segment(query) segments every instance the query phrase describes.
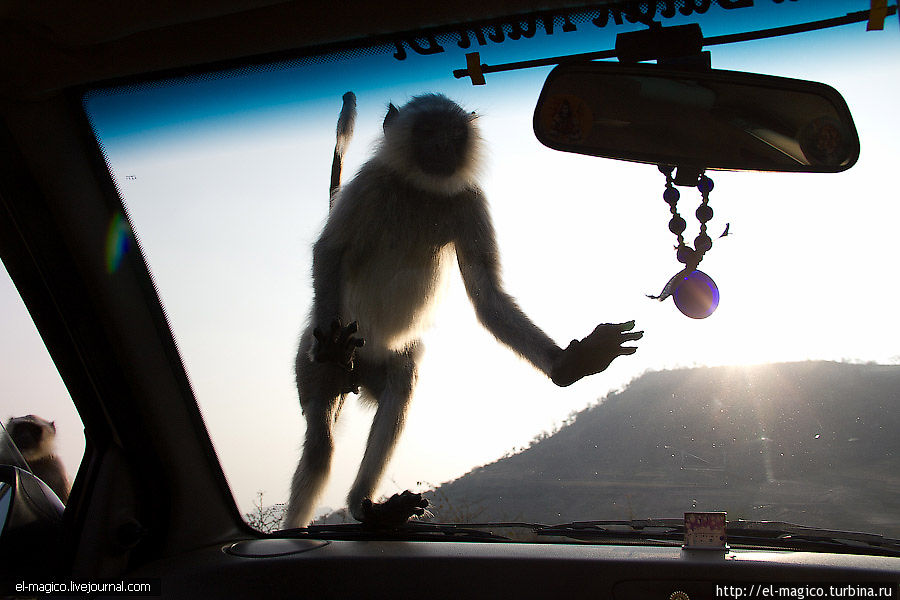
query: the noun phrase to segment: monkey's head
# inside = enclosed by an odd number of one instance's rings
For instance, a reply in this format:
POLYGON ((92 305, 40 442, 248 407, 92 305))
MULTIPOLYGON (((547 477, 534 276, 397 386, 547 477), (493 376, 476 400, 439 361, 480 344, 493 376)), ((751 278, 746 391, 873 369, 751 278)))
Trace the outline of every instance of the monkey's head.
POLYGON ((427 94, 415 97, 399 109, 391 103, 384 121, 384 138, 378 157, 396 171, 408 177, 412 183, 424 188, 441 193, 452 194, 475 184, 480 164, 481 142, 476 123, 476 115, 466 111, 442 94, 427 94))
POLYGON ((23 417, 11 418, 6 425, 6 431, 27 461, 35 458, 52 452, 50 449, 56 434, 55 424, 35 415, 28 415, 23 417))

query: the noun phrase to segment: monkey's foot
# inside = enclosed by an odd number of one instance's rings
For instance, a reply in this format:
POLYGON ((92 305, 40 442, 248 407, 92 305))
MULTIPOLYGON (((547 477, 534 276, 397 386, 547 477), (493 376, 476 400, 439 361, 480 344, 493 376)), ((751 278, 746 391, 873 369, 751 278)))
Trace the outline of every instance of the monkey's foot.
POLYGON ((407 490, 400 494, 395 494, 384 503, 374 503, 368 499, 363 499, 359 520, 368 525, 393 527, 404 524, 410 517, 423 515, 429 503, 420 493, 413 493, 407 490))

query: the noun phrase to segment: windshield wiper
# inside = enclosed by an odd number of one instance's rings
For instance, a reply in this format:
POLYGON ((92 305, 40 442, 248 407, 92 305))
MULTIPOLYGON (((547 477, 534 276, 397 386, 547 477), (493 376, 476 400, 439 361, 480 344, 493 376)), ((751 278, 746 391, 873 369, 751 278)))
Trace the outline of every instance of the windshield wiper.
POLYGON ((394 527, 380 527, 358 523, 311 525, 306 528, 294 529, 278 532, 279 535, 289 535, 319 539, 364 541, 371 540, 430 541, 476 541, 481 542, 510 541, 510 538, 480 529, 481 525, 447 524, 414 521, 410 521, 400 526, 394 527))
MULTIPOLYGON (((469 541, 514 541, 509 537, 494 532, 503 529, 524 529, 539 537, 559 537, 593 542, 608 541, 612 543, 663 543, 680 546, 684 539, 684 522, 682 518, 576 521, 552 525, 527 522, 493 522, 456 524, 411 521, 399 527, 382 528, 356 523, 310 526, 304 529, 289 530, 280 534, 290 533, 299 537, 340 540, 469 541)), ((752 548, 756 547, 858 553, 900 556, 900 540, 875 534, 818 528, 777 521, 748 521, 739 520, 726 522, 727 543, 733 547, 752 548)))
POLYGON ((785 522, 771 521, 739 521, 727 522, 726 531, 729 543, 772 546, 802 549, 819 549, 877 553, 894 556, 900 556, 900 539, 889 538, 876 534, 837 530, 804 526, 785 522))
MULTIPOLYGON (((873 534, 811 527, 776 521, 747 521, 740 520, 726 522, 726 534, 729 545, 745 547, 772 547, 802 550, 819 550, 866 553, 900 556, 900 540, 873 534)), ((563 524, 534 526, 533 533, 543 536, 562 536, 582 540, 592 540, 632 538, 631 539, 684 541, 684 519, 646 519, 642 520, 619 521, 611 520, 571 522, 563 524)))
POLYGON ((455 541, 514 541, 509 537, 495 533, 499 529, 528 529, 534 536, 554 536, 593 541, 603 538, 609 539, 614 538, 623 540, 639 538, 657 541, 671 540, 680 544, 683 539, 683 519, 651 519, 649 520, 576 522, 558 525, 550 525, 526 522, 492 522, 459 524, 410 521, 398 527, 379 527, 357 523, 314 525, 304 528, 282 531, 279 535, 289 534, 299 537, 340 540, 432 540, 455 541))
POLYGON ((602 520, 588 521, 575 521, 567 523, 551 525, 534 525, 533 530, 536 535, 543 536, 560 536, 574 539, 595 541, 601 539, 623 540, 630 539, 661 541, 668 541, 682 543, 684 538, 684 519, 671 518, 667 519, 602 520))

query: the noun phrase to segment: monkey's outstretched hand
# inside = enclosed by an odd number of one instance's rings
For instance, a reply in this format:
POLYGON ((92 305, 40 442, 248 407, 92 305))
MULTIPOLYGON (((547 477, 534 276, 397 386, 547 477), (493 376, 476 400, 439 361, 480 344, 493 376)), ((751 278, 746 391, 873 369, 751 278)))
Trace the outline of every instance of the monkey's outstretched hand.
POLYGON ((625 342, 637 340, 643 336, 643 331, 632 332, 636 322, 630 321, 625 323, 598 325, 591 334, 581 340, 573 340, 558 356, 552 368, 551 378, 554 383, 562 387, 568 386, 582 378, 605 370, 613 360, 619 356, 634 354, 638 348, 631 346, 622 346, 625 342))
POLYGON ((345 327, 338 317, 332 321, 328 334, 323 333, 318 327, 313 330, 313 334, 316 340, 312 353, 314 360, 318 362, 326 362, 336 364, 348 372, 353 370, 355 354, 356 349, 363 346, 365 342, 364 338, 353 336, 358 330, 358 322, 354 321, 345 327))

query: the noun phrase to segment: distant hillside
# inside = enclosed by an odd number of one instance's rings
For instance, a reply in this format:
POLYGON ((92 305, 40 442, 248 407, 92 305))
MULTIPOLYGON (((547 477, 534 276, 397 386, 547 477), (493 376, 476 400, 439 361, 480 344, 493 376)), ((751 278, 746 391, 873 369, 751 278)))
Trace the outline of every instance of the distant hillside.
POLYGON ((747 367, 699 368, 647 373, 633 381, 627 388, 578 414, 574 422, 522 452, 477 469, 431 493, 436 520, 520 520, 546 522, 679 516, 687 510, 727 510, 730 518, 780 520, 818 526, 875 532, 900 538, 900 366, 862 365, 822 362, 806 362, 747 367))

